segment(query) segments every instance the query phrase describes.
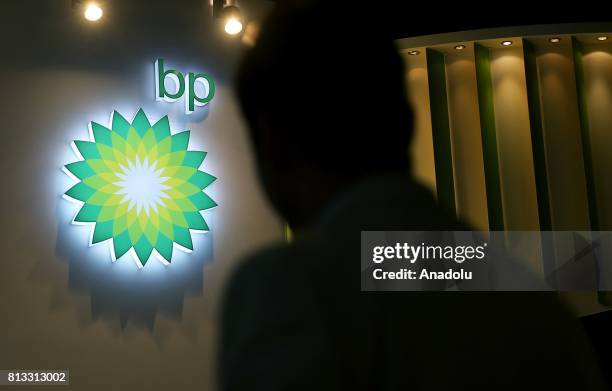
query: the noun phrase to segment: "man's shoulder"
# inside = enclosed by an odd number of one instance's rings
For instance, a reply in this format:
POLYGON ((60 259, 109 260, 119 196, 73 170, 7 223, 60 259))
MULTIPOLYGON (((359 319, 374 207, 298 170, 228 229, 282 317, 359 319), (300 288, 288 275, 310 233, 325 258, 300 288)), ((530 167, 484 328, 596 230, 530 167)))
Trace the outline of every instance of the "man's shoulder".
POLYGON ((250 254, 241 260, 234 273, 235 278, 249 278, 253 276, 258 276, 271 277, 288 273, 293 273, 296 268, 296 264, 302 264, 301 260, 306 257, 306 250, 307 246, 284 243, 275 243, 262 248, 250 254))
POLYGON ((246 326, 237 326, 248 322, 252 327, 265 328, 272 324, 277 328, 281 324, 291 328, 303 321, 307 314, 316 313, 315 302, 315 293, 312 276, 307 267, 300 267, 301 262, 304 258, 299 256, 299 251, 290 245, 279 244, 270 246, 255 252, 243 260, 228 279, 223 297, 222 315, 225 332, 229 335, 244 332, 246 326))
POLYGON ((262 294, 266 292, 273 294, 278 291, 293 292, 298 292, 308 286, 310 279, 310 269, 312 258, 308 255, 317 253, 311 250, 312 246, 308 244, 301 244, 277 243, 260 249, 250 254, 242 260, 233 272, 228 282, 227 292, 232 295, 232 291, 240 290, 242 295, 248 295, 254 293, 262 294))

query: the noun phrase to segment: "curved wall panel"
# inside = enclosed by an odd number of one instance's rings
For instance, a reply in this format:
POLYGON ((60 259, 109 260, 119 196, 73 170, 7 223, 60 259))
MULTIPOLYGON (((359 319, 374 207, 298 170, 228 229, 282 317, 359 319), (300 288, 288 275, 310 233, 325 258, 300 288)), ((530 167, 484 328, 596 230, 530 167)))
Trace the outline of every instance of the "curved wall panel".
MULTIPOLYGON (((603 31, 601 25, 572 26, 565 25, 488 30, 445 34, 399 40, 398 44, 406 59, 410 95, 416 111, 417 139, 413 146, 414 169, 434 190, 452 187, 454 200, 448 200, 449 192, 445 190, 444 203, 452 205, 458 216, 480 230, 612 230, 612 131, 612 25, 603 31), (443 161, 453 165, 450 169, 432 163, 443 161), (450 134, 450 144, 436 134, 450 134), (449 121, 440 120, 445 109, 449 121), (533 34, 520 34, 521 30, 533 34), (602 41, 597 37, 610 37, 602 41)), ((542 265, 542 252, 555 252, 568 243, 534 243, 527 254, 520 254, 528 259, 536 271, 544 272, 554 265, 542 265)), ((581 301, 581 312, 594 311, 594 306, 581 301)))

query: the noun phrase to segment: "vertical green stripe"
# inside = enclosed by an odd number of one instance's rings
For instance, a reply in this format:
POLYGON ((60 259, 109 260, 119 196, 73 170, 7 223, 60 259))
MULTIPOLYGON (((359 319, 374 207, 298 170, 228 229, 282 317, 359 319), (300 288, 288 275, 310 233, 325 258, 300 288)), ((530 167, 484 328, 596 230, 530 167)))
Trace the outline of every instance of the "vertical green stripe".
POLYGON ((586 95, 584 79, 583 62, 583 49, 581 44, 577 41, 575 37, 572 37, 572 45, 575 73, 580 125, 580 130, 587 191, 588 205, 591 230, 596 231, 600 230, 600 227, 597 208, 596 194, 593 173, 593 165, 591 147, 586 95))
MULTIPOLYGON (((536 193, 538 209, 539 225, 541 231, 552 231, 551 207, 549 193, 544 131, 543 127, 538 72, 534 44, 523 38, 523 50, 526 82, 527 96, 531 136, 532 151, 536 186, 536 193)), ((545 277, 555 270, 555 257, 554 244, 551 235, 541 234, 542 253, 544 262, 543 269, 545 277)), ((551 282, 555 287, 556 281, 552 280, 551 282)))
POLYGON ((551 214, 548 183, 545 146, 541 112, 540 95, 535 50, 532 44, 528 40, 523 40, 523 49, 528 103, 533 159, 535 175, 538 210, 540 230, 544 231, 548 231, 552 230, 551 214))
MULTIPOLYGON (((580 124, 580 129, 587 193, 589 215, 591 230, 596 231, 601 230, 597 207, 596 192, 593 174, 593 165, 590 136, 590 131, 588 118, 587 103, 584 78, 583 61, 583 48, 576 38, 572 36, 572 46, 576 83, 577 94, 580 124)), ((612 303, 610 292, 598 290, 597 295, 599 304, 611 307, 612 303)))
POLYGON ((283 224, 283 231, 285 242, 289 243, 292 241, 293 237, 293 233, 288 223, 284 223, 286 224, 283 224))
POLYGON ((497 145, 493 96, 493 88, 491 74, 491 67, 490 54, 488 49, 481 45, 475 43, 474 48, 475 52, 476 74, 483 153, 485 180, 489 225, 489 229, 493 231, 502 231, 504 227, 503 210, 497 145))
POLYGON ((456 211, 453 172, 452 153, 449 118, 444 55, 441 53, 428 48, 426 52, 432 128, 433 144, 438 202, 445 208, 453 213, 457 212, 456 211))

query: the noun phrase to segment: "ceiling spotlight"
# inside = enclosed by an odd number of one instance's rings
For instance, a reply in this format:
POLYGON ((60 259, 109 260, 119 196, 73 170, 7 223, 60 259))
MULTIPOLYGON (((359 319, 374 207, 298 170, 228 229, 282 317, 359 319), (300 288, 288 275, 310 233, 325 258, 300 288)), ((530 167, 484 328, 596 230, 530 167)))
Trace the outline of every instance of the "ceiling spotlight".
POLYGON ((243 26, 242 23, 237 19, 235 18, 231 18, 226 21, 224 28, 225 32, 230 35, 234 35, 239 34, 242 30, 243 26))
POLYGON ((229 5, 224 7, 221 13, 221 18, 223 22, 225 32, 230 35, 236 35, 242 32, 243 28, 243 21, 241 13, 239 8, 233 5, 229 5))
POLYGON ((557 37, 553 37, 549 39, 549 42, 552 43, 559 43, 561 40, 561 38, 557 37))
POLYGON ((501 44, 503 46, 510 46, 514 43, 512 41, 508 40, 504 41, 502 41, 501 44))
POLYGON ((408 54, 412 56, 420 54, 421 53, 417 50, 412 50, 407 52, 409 53, 408 54))
POLYGON ((89 21, 90 21, 94 22, 100 20, 103 15, 103 11, 101 7, 97 4, 93 2, 86 4, 84 10, 84 17, 89 21))
POLYGON ((457 45, 453 48, 456 50, 463 50, 467 47, 465 45, 461 44, 459 45, 457 45))
POLYGON ((606 41, 608 38, 608 36, 600 36, 596 38, 598 39, 596 40, 601 41, 606 41))

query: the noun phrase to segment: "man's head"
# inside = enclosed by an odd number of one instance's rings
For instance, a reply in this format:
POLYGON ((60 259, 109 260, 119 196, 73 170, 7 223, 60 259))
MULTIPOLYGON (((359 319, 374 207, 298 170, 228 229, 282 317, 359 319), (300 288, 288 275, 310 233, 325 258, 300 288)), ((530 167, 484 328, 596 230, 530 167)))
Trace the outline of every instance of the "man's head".
POLYGON ((342 2, 348 9, 344 9, 334 1, 296 1, 278 4, 262 27, 256 45, 246 54, 239 71, 237 83, 238 95, 250 129, 260 176, 271 202, 291 225, 298 226, 308 223, 331 198, 347 186, 370 175, 408 170, 409 162, 407 152, 412 133, 412 113, 406 101, 403 65, 390 36, 385 33, 384 20, 372 10, 342 2))

